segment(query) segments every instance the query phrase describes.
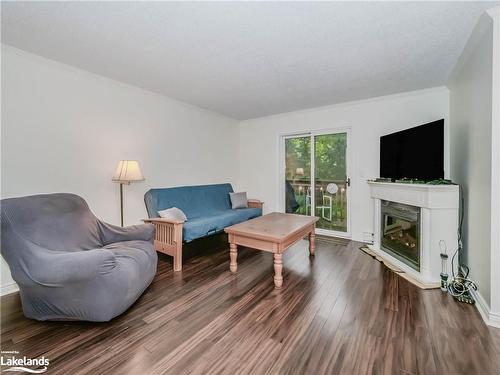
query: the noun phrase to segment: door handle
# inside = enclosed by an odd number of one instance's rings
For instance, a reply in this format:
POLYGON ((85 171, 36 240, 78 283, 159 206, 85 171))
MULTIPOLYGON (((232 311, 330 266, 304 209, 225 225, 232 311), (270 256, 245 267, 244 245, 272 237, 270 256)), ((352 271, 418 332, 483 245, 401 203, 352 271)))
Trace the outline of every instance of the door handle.
POLYGON ((347 187, 350 187, 351 182, 350 179, 351 178, 347 178, 345 182, 347 187))

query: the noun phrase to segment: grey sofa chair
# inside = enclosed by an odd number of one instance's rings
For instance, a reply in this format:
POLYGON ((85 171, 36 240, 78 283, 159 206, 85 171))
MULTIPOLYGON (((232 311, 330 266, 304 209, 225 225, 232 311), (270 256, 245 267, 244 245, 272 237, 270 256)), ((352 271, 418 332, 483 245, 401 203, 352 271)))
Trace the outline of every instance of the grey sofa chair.
POLYGON ((13 278, 19 286, 23 309, 26 317, 38 320, 69 320, 108 321, 128 309, 150 284, 156 272, 157 255, 153 247, 154 226, 149 224, 120 228, 103 222, 96 218, 82 198, 72 194, 48 194, 1 200, 1 253, 9 265, 13 278))

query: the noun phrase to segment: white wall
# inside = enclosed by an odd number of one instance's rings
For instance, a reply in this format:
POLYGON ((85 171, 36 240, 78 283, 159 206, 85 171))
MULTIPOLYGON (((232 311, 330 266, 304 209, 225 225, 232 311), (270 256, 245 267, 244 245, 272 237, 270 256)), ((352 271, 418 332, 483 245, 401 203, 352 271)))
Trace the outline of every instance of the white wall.
MULTIPOLYGON (((119 204, 118 185, 110 182, 119 159, 138 159, 147 181, 124 187, 125 224, 136 224, 146 216, 142 195, 148 188, 236 181, 238 164, 238 130, 236 121, 202 109, 89 73, 9 47, 2 46, 2 103, 1 198, 55 192, 73 192, 85 198, 96 215, 100 218, 119 225, 119 204)), ((11 277, 2 258, 1 279, 3 293, 10 290, 11 277)))
POLYGON ((450 92, 450 109, 451 175, 453 179, 463 187, 465 201, 464 234, 464 251, 462 261, 469 265, 471 269, 471 276, 476 282, 482 295, 489 304, 490 298, 490 252, 491 244, 490 240, 491 232, 490 220, 491 208, 491 158, 492 58, 492 31, 491 26, 479 41, 467 62, 449 84, 450 92))
POLYGON ((464 188, 465 201, 464 240, 464 251, 462 261, 470 267, 470 276, 478 286, 478 307, 486 321, 500 326, 500 282, 498 278, 500 265, 499 215, 500 189, 499 175, 500 171, 499 151, 500 145, 500 121, 499 117, 500 99, 499 95, 500 83, 500 8, 497 8, 496 17, 486 13, 480 20, 467 44, 461 57, 450 78, 448 86, 450 90, 450 134, 451 156, 451 177, 464 188))
MULTIPOLYGON (((447 134, 449 104, 448 89, 444 87, 412 92, 302 111, 294 112, 241 122, 239 126, 240 130, 240 188, 248 191, 250 196, 265 200, 265 211, 279 210, 279 153, 278 140, 280 134, 322 129, 351 127, 351 186, 350 193, 352 238, 361 241, 363 232, 373 232, 373 205, 369 195, 369 188, 365 180, 379 176, 379 136, 439 119, 444 118, 447 134)), ((445 174, 449 176, 449 152, 446 144, 445 149, 445 174)), ((445 133, 446 143, 449 137, 445 133)), ((422 151, 426 145, 421 145, 422 151)))
POLYGON ((492 66, 493 68, 492 79, 492 164, 491 189, 492 193, 491 202, 492 206, 491 215, 491 263, 490 267, 491 273, 491 298, 489 315, 488 320, 489 324, 500 327, 500 226, 500 6, 488 11, 494 22, 493 29, 493 47, 492 66))

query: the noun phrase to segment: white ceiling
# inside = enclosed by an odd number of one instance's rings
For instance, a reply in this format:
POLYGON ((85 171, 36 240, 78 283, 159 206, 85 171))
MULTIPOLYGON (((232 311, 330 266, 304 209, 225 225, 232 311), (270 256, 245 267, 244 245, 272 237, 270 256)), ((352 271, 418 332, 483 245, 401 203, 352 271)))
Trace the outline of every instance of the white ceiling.
POLYGON ((499 2, 386 2, 382 3, 286 2, 204 2, 2 2, 2 42, 30 52, 203 107, 237 119, 247 119, 283 112, 441 85, 445 83, 481 13, 499 2))

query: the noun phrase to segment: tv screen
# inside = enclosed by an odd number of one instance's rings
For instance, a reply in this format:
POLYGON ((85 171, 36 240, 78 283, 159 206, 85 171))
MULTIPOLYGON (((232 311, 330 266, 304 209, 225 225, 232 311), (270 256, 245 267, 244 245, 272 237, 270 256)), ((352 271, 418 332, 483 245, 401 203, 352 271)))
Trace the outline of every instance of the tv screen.
POLYGON ((441 119, 433 122, 384 136, 380 137, 380 177, 394 180, 407 178, 407 179, 430 180, 440 179, 444 178, 444 120, 441 119))

